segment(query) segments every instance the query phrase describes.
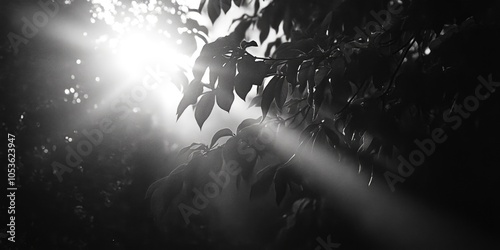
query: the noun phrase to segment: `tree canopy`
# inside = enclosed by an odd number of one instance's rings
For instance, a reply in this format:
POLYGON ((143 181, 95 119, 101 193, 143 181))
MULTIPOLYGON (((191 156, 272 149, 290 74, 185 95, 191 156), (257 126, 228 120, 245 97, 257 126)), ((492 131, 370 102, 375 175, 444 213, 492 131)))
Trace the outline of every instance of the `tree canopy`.
MULTIPOLYGON (((328 192, 318 186, 314 159, 335 155, 331 168, 352 168, 370 190, 406 192, 427 200, 442 199, 438 204, 450 205, 455 198, 439 197, 446 192, 464 192, 454 184, 465 181, 471 185, 488 185, 474 178, 485 178, 494 167, 494 145, 483 140, 497 136, 498 114, 494 109, 499 100, 494 93, 499 84, 499 47, 495 45, 500 39, 498 2, 492 1, 349 1, 221 1, 202 1, 197 11, 208 16, 213 24, 233 7, 248 10, 233 22, 233 29, 227 36, 215 38, 203 46, 192 70, 193 78, 184 88, 184 95, 177 108, 178 117, 192 104, 196 121, 201 129, 215 107, 230 112, 235 97, 261 107, 262 117, 245 119, 235 131, 224 129, 215 134, 210 145, 194 143, 180 151, 186 162, 150 187, 153 210, 164 226, 178 230, 209 229, 216 212, 207 212, 185 206, 204 196, 217 195, 226 190, 223 182, 216 191, 210 191, 211 173, 223 173, 225 168, 237 166, 239 171, 234 175, 236 188, 247 185, 250 190, 240 189, 240 195, 252 200, 272 195, 284 219, 275 219, 276 226, 266 231, 277 237, 275 242, 262 240, 263 245, 287 249, 312 249, 318 244, 316 238, 335 232, 345 248, 358 249, 349 227, 340 217, 345 211, 337 209, 328 192), (266 145, 258 144, 264 133, 272 135, 272 142, 266 145), (192 216, 206 218, 192 222, 185 218, 192 216), (292 150, 284 150, 286 144, 299 145, 292 150), (478 174, 469 178, 463 171, 474 172, 478 174), (217 143, 221 137, 229 137, 225 143, 217 143)), ((462 194, 477 202, 485 193, 469 190, 462 194)), ((460 211, 471 211, 469 206, 460 211)))

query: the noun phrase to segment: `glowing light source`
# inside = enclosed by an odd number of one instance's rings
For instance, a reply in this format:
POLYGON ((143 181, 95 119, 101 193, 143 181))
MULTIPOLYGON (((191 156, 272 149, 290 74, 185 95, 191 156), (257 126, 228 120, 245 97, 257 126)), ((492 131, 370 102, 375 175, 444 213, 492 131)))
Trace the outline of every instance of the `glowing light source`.
MULTIPOLYGON (((179 31, 175 26, 167 27, 169 17, 165 18, 166 10, 163 2, 154 0, 122 2, 118 0, 89 0, 93 5, 89 17, 91 23, 99 22, 107 25, 110 29, 102 33, 98 30, 86 30, 83 36, 94 37, 94 49, 104 55, 103 60, 96 62, 109 69, 111 74, 106 77, 106 83, 116 85, 112 90, 104 95, 104 99, 101 103, 107 104, 120 97, 136 95, 147 96, 143 102, 138 100, 137 105, 131 108, 134 113, 139 113, 147 110, 144 106, 160 103, 165 113, 165 117, 175 117, 174 113, 177 105, 182 97, 180 86, 186 82, 185 77, 178 77, 191 68, 194 59, 178 49, 185 43, 184 39, 170 39, 177 33, 181 34, 188 31, 179 31)), ((81 93, 78 97, 83 104, 87 99, 87 95, 81 93)), ((95 82, 104 82, 104 78, 94 76, 95 82)), ((95 62, 85 58, 86 65, 95 65, 95 62)), ((189 8, 185 7, 182 11, 187 12, 189 8)), ((181 21, 185 22, 186 16, 181 21)), ((173 4, 178 0, 172 0, 173 4)), ((176 8, 172 8, 175 14, 176 8)), ((94 105, 95 110, 99 106, 94 105)))

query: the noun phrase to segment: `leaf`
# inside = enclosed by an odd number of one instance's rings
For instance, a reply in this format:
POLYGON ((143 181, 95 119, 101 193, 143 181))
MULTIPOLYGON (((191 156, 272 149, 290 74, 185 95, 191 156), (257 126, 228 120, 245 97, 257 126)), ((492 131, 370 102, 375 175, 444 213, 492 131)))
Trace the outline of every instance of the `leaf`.
POLYGON ((209 18, 213 24, 219 16, 220 16, 221 12, 220 0, 209 0, 208 7, 207 6, 209 18))
POLYGON ((248 81, 248 77, 244 74, 240 73, 235 77, 235 91, 238 96, 244 101, 246 101, 246 97, 247 95, 250 91, 252 87, 252 86, 251 82, 248 81))
POLYGON ((245 38, 245 36, 246 32, 252 23, 253 22, 248 19, 241 19, 241 20, 234 30, 231 34, 230 36, 232 36, 237 43, 238 43, 245 38))
POLYGON ((229 113, 231 107, 234 100, 234 93, 233 93, 235 73, 236 73, 236 61, 231 60, 225 64, 222 69, 221 75, 219 77, 219 82, 216 91, 217 99, 217 103, 219 107, 229 113))
POLYGON ((228 11, 231 7, 231 2, 232 4, 231 0, 220 0, 220 4, 222 9, 224 12, 225 13, 229 12, 228 11))
MULTIPOLYGON (((257 14, 260 9, 260 0, 256 0, 258 1, 255 1, 254 6, 254 16, 258 15, 257 14)), ((242 1, 244 0, 240 0, 242 1)))
POLYGON ((209 82, 212 87, 214 87, 217 80, 219 78, 223 71, 223 66, 227 61, 223 56, 219 55, 220 56, 216 56, 209 66, 209 82))
POLYGON ((279 47, 281 44, 282 43, 281 38, 277 38, 274 42, 269 42, 264 55, 267 57, 269 57, 271 53, 272 48, 275 47, 279 47))
POLYGON ((177 110, 177 120, 178 120, 188 106, 196 103, 196 99, 193 103, 191 100, 193 99, 191 98, 185 94, 181 100, 178 105, 177 110))
POLYGON ((268 36, 270 31, 269 20, 268 16, 264 16, 264 14, 257 22, 257 27, 260 31, 259 39, 261 43, 261 44, 265 41, 268 36))
POLYGON ((201 129, 204 123, 211 113, 212 112, 215 101, 215 97, 214 92, 208 92, 202 96, 199 102, 196 107, 195 112, 195 118, 200 128, 201 129))
POLYGON ((269 190, 271 186, 276 172, 278 168, 281 164, 275 164, 273 165, 269 165, 264 168, 257 173, 257 176, 258 180, 252 185, 250 193, 250 200, 252 200, 258 197, 265 195, 269 190))
POLYGON ((220 138, 228 136, 232 136, 234 135, 232 131, 228 128, 224 128, 215 133, 211 141, 210 147, 211 149, 214 145, 220 138))
POLYGON ((288 95, 288 83, 286 82, 284 77, 280 77, 276 85, 275 90, 275 100, 276 104, 281 111, 288 95))
POLYGON ((252 71, 253 67, 252 67, 255 63, 254 57, 253 57, 249 55, 245 55, 242 59, 239 60, 237 64, 238 72, 239 72, 237 76, 236 76, 234 80, 235 84, 235 91, 238 96, 243 100, 245 101, 246 97, 248 93, 251 89, 252 87, 252 83, 250 78, 252 77, 252 71))
POLYGON ((273 77, 264 90, 262 94, 261 110, 262 110, 263 115, 262 119, 263 121, 266 117, 271 105, 274 98, 275 89, 278 81, 281 77, 276 76, 274 77, 273 77))
POLYGON ((200 12, 200 14, 202 10, 204 5, 206 2, 206 0, 201 0, 199 5, 198 12, 200 12))
POLYGON ((297 77, 299 85, 299 90, 302 94, 307 86, 307 82, 310 74, 311 69, 312 71, 313 62, 311 61, 304 61, 300 66, 299 70, 298 71, 297 77))
POLYGON ((330 68, 324 66, 319 68, 314 77, 314 80, 315 86, 319 86, 323 81, 328 74, 329 74, 330 70, 330 68))
POLYGON ((259 45, 253 40, 249 42, 248 42, 244 40, 240 43, 240 47, 244 50, 249 47, 256 47, 259 45))
POLYGON ((259 123, 261 119, 255 119, 249 118, 244 120, 238 125, 237 129, 237 133, 238 133, 243 129, 251 125, 259 123))
POLYGON ((326 35, 326 31, 327 31, 330 25, 332 18, 332 11, 330 11, 325 17, 322 22, 320 26, 320 28, 319 32, 323 33, 322 34, 322 35, 326 35))
MULTIPOLYGON (((219 57, 224 54, 234 49, 238 45, 239 41, 235 40, 233 36, 224 36, 226 37, 221 37, 211 43, 205 44, 202 49, 199 56, 195 61, 194 66, 192 71, 195 80, 201 81, 204 75, 206 70, 212 62, 213 59, 219 57)), ((233 75, 234 78, 234 72, 233 75)))
POLYGON ((171 74, 171 80, 174 85, 181 91, 182 89, 186 89, 189 84, 188 78, 186 76, 183 72, 177 72, 179 73, 175 73, 171 74))
POLYGON ((194 79, 201 81, 205 73, 205 72, 209 65, 211 59, 213 58, 210 51, 209 50, 213 47, 212 44, 205 44, 202 49, 199 56, 198 57, 195 61, 192 72, 193 72, 194 79))
POLYGON ((227 112, 229 112, 233 102, 234 102, 234 94, 232 90, 228 90, 223 88, 219 88, 216 90, 217 102, 218 106, 223 110, 227 112))
POLYGON ((248 107, 249 108, 253 106, 261 106, 262 98, 262 96, 257 96, 253 98, 248 107))
POLYGON ((193 34, 198 37, 206 44, 208 44, 208 41, 206 36, 199 32, 193 34))
POLYGON ((358 152, 365 152, 369 154, 376 153, 378 153, 382 145, 381 144, 379 139, 370 135, 368 132, 365 132, 363 136, 362 137, 362 144, 359 149, 358 152))
POLYGON ((182 115, 185 110, 189 105, 196 104, 197 102, 198 97, 202 94, 203 90, 203 87, 200 81, 193 80, 185 91, 184 95, 179 104, 177 108, 177 120, 182 115))
POLYGON ((272 19, 270 21, 271 27, 277 32, 279 31, 279 27, 282 20, 284 19, 285 11, 283 11, 285 6, 286 2, 282 2, 278 1, 280 2, 272 2, 277 4, 271 4, 267 7, 272 7, 266 14, 270 15, 272 19))
POLYGON ((234 0, 235 5, 238 7, 240 7, 243 1, 244 0, 234 0))
POLYGON ((296 84, 297 83, 298 69, 299 65, 303 62, 300 60, 289 60, 287 64, 286 78, 288 82, 292 84, 292 86, 293 88, 296 84))
POLYGON ((187 19, 186 22, 186 27, 193 32, 196 33, 200 32, 206 35, 208 35, 208 28, 205 26, 200 25, 198 21, 193 19, 187 19), (194 32, 194 30, 195 29, 199 32, 194 32))
POLYGON ((313 120, 316 119, 319 113, 320 108, 324 99, 325 90, 328 82, 329 82, 329 78, 327 77, 325 77, 322 81, 316 88, 313 98, 313 120))
POLYGON ((242 59, 239 60, 237 66, 239 74, 234 78, 235 86, 235 90, 238 96, 243 100, 245 100, 248 93, 251 89, 253 85, 261 85, 266 75, 268 69, 268 65, 261 61, 256 62, 254 57, 249 55, 245 55, 242 59))
POLYGON ((313 83, 310 81, 308 81, 308 93, 307 100, 308 104, 310 107, 314 107, 314 83, 313 83))
POLYGON ((290 8, 287 5, 287 7, 284 11, 283 26, 283 30, 286 38, 288 39, 290 36, 293 26, 291 14, 290 8))
POLYGON ((208 36, 209 32, 208 28, 205 26, 201 25, 197 28, 198 30, 198 31, 203 33, 204 34, 208 36))
POLYGON ((292 42, 286 42, 280 45, 276 50, 275 54, 276 58, 292 58, 295 60, 302 60, 307 54, 314 55, 313 50, 315 49, 317 50, 316 46, 318 46, 313 39, 309 38, 310 39, 304 39, 292 42))
POLYGON ((222 88, 228 90, 233 91, 235 74, 236 74, 236 61, 232 60, 229 60, 222 68, 219 77, 219 81, 218 88, 222 88))

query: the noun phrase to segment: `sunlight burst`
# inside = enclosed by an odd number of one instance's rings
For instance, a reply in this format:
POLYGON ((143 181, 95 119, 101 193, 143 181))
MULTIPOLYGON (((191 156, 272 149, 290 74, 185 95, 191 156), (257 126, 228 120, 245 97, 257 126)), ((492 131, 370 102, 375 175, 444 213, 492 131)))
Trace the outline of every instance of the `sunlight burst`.
MULTIPOLYGON (((120 86, 108 98, 112 98, 118 95, 120 91, 127 89, 138 82, 151 81, 159 82, 160 90, 150 94, 155 97, 172 113, 172 107, 176 106, 182 95, 181 91, 183 83, 187 81, 185 74, 193 62, 193 58, 178 48, 184 45, 180 38, 185 31, 179 30, 177 25, 173 24, 172 20, 176 22, 185 20, 185 10, 173 3, 165 5, 160 1, 153 1, 144 2, 132 1, 128 4, 124 2, 115 0, 111 1, 92 0, 93 7, 90 11, 90 21, 93 25, 97 20, 106 25, 109 29, 106 33, 101 33, 95 40, 96 49, 107 50, 110 56, 106 63, 119 72, 120 86)), ((89 35, 85 31, 84 36, 89 35)))

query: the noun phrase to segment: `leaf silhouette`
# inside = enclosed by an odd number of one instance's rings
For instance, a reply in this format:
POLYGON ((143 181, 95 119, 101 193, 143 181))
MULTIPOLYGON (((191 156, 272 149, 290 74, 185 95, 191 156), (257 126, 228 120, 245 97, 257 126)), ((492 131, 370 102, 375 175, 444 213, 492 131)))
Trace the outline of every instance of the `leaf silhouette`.
POLYGON ((224 128, 215 133, 211 141, 210 147, 211 149, 214 145, 220 138, 228 136, 232 136, 234 135, 232 131, 228 128, 224 128))
POLYGON ((263 115, 262 120, 264 120, 267 115, 267 114, 274 99, 275 88, 280 77, 276 76, 274 76, 266 87, 263 92, 262 97, 261 107, 263 115))
POLYGON ((213 109, 213 107, 215 103, 215 97, 214 92, 209 92, 204 95, 201 98, 195 109, 195 118, 200 128, 201 129, 204 123, 211 113, 213 109))

